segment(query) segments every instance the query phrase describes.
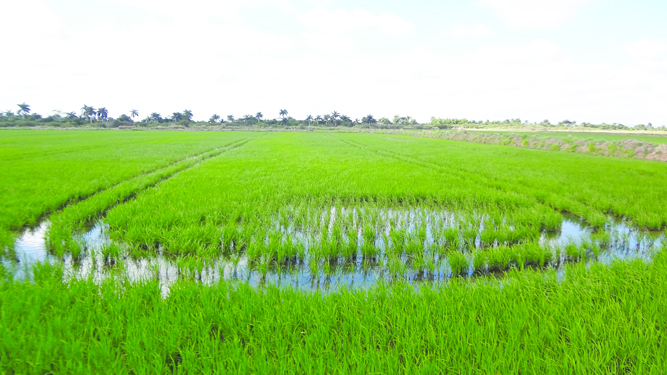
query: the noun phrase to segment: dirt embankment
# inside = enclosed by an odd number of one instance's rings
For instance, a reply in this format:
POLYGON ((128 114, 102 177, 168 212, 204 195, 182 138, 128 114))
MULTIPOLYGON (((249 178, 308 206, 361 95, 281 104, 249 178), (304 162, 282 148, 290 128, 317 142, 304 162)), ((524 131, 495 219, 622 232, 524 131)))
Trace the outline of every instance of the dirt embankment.
POLYGON ((550 137, 546 135, 526 135, 491 133, 482 133, 462 131, 441 132, 427 131, 413 132, 409 135, 431 138, 460 141, 483 144, 504 145, 531 149, 555 151, 563 151, 613 157, 632 158, 667 162, 667 144, 661 144, 657 145, 649 142, 643 142, 632 139, 626 139, 616 142, 597 140, 588 140, 572 138, 564 138, 550 137))

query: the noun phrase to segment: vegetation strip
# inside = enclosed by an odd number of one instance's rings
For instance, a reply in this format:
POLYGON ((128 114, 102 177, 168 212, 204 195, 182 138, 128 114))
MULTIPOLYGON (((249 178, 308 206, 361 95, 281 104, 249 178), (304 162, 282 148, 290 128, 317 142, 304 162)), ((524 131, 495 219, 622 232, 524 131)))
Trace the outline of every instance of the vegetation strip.
POLYGON ((486 144, 510 146, 530 149, 550 151, 564 151, 601 156, 640 159, 667 162, 667 143, 657 144, 649 142, 643 142, 632 139, 623 139, 619 141, 610 141, 591 139, 579 139, 575 137, 554 137, 546 133, 534 135, 510 133, 488 133, 457 131, 415 131, 408 134, 412 136, 486 144))

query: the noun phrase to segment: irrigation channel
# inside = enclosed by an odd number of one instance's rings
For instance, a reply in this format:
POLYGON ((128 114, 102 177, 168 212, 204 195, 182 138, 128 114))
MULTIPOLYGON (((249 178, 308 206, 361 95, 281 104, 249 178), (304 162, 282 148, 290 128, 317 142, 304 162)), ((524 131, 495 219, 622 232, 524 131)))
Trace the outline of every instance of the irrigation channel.
MULTIPOLYGON (((26 230, 16 241, 14 249, 0 258, 7 269, 13 268, 17 277, 31 277, 32 266, 39 263, 61 263, 64 268, 65 278, 91 278, 95 281, 100 281, 113 275, 127 278, 131 282, 158 278, 164 295, 177 280, 186 278, 210 285, 222 279, 246 282, 256 287, 268 284, 310 290, 334 291, 341 287, 353 289, 366 288, 382 280, 390 281, 399 278, 413 282, 440 282, 455 277, 489 277, 500 280, 506 270, 519 267, 519 262, 536 268, 556 270, 559 279, 565 277, 563 265, 568 262, 600 262, 608 265, 611 261, 640 259, 650 263, 654 251, 667 244, 664 232, 650 232, 634 227, 624 220, 610 217, 604 228, 593 228, 573 215, 564 214, 559 232, 541 232, 539 240, 534 243, 542 252, 542 262, 521 260, 511 254, 511 247, 505 247, 501 260, 492 260, 490 254, 482 264, 477 256, 498 249, 498 244, 484 244, 480 234, 484 229, 482 223, 473 242, 461 242, 454 251, 436 251, 444 245, 434 236, 433 229, 454 224, 455 213, 447 212, 421 212, 417 209, 385 209, 382 214, 388 228, 375 236, 372 245, 377 251, 373 257, 364 256, 365 237, 361 225, 352 231, 358 236, 342 234, 343 239, 354 250, 352 256, 329 259, 318 257, 313 258, 309 250, 319 245, 310 232, 292 225, 286 227, 275 220, 276 231, 282 235, 282 243, 300 249, 292 262, 261 262, 265 254, 252 261, 243 249, 234 255, 220 255, 217 259, 186 261, 166 255, 161 251, 151 257, 133 257, 128 254, 127 247, 117 256, 103 255, 104 249, 112 244, 107 224, 99 220, 89 231, 74 235, 74 240, 81 244, 83 251, 75 258, 69 252, 61 257, 49 253, 45 241, 50 225, 48 220, 41 223, 38 227, 26 230), (426 229, 419 244, 422 250, 417 263, 404 252, 393 263, 386 250, 393 247, 389 222, 395 223, 400 218, 405 234, 410 236, 426 229), (503 267, 494 267, 499 261, 503 267)), ((330 214, 335 217, 335 208, 330 208, 330 214)), ((332 230, 333 219, 329 225, 329 235, 332 230)), ((364 209, 355 209, 352 213, 359 213, 364 209)))

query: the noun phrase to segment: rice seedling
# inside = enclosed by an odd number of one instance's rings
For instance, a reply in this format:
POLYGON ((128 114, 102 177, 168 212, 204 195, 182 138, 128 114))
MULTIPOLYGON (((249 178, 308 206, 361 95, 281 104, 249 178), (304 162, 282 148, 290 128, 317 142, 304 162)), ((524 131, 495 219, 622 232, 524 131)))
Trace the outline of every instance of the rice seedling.
POLYGON ((473 269, 475 274, 479 274, 484 272, 486 268, 487 264, 487 254, 485 251, 479 250, 474 253, 473 260, 473 269))
POLYGON ((468 263, 463 253, 457 251, 453 251, 448 254, 448 262, 453 276, 463 275, 467 275, 468 271, 468 263))

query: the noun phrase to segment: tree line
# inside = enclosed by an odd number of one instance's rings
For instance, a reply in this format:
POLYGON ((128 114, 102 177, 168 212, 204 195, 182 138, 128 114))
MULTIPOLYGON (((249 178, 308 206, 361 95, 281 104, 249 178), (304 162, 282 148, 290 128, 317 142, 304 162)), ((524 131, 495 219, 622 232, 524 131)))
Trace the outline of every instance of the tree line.
POLYGON ((204 124, 222 124, 250 126, 254 125, 307 126, 366 126, 378 125, 387 126, 394 125, 398 126, 417 125, 417 121, 410 116, 394 116, 392 121, 385 117, 378 119, 371 114, 365 116, 361 118, 353 118, 335 111, 329 114, 319 115, 309 115, 304 119, 294 119, 285 108, 278 111, 278 117, 271 119, 266 118, 262 112, 258 112, 253 115, 249 114, 239 117, 233 115, 221 116, 217 114, 213 114, 208 121, 193 121, 193 112, 187 109, 180 112, 174 112, 169 115, 165 115, 155 112, 148 114, 142 120, 138 120, 139 112, 134 109, 115 118, 109 117, 107 107, 101 107, 97 108, 84 104, 78 113, 73 111, 69 112, 55 111, 52 115, 44 117, 31 111, 30 105, 23 103, 17 105, 18 109, 15 113, 11 110, 0 112, 0 122, 15 122, 21 120, 25 122, 50 123, 70 123, 78 125, 98 123, 102 125, 108 124, 112 126, 131 124, 147 126, 151 124, 175 124, 188 126, 193 123, 204 124))
MULTIPOLYGON (((329 114, 319 115, 309 115, 302 119, 294 119, 285 108, 278 111, 278 117, 271 119, 266 118, 262 112, 237 117, 233 115, 221 116, 215 113, 206 121, 193 121, 193 111, 187 109, 164 116, 156 111, 139 120, 139 111, 133 109, 112 119, 106 106, 97 108, 84 104, 78 112, 68 112, 56 111, 51 115, 45 117, 32 112, 29 104, 17 104, 16 112, 9 110, 0 113, 0 126, 33 126, 43 123, 50 123, 57 126, 80 126, 85 124, 104 127, 115 127, 123 125, 154 126, 161 124, 167 126, 176 124, 186 126, 193 124, 204 125, 253 126, 291 126, 364 127, 398 128, 422 126, 411 116, 395 116, 391 119, 384 117, 378 119, 370 114, 360 118, 353 118, 335 111, 329 114)), ((660 130, 667 131, 667 125, 655 126, 650 123, 629 126, 618 123, 608 124, 596 124, 566 120, 555 123, 545 120, 540 123, 524 121, 518 118, 499 121, 479 121, 464 119, 436 118, 432 116, 429 126, 442 129, 457 128, 496 128, 529 126, 578 128, 578 127, 608 130, 660 130)))

